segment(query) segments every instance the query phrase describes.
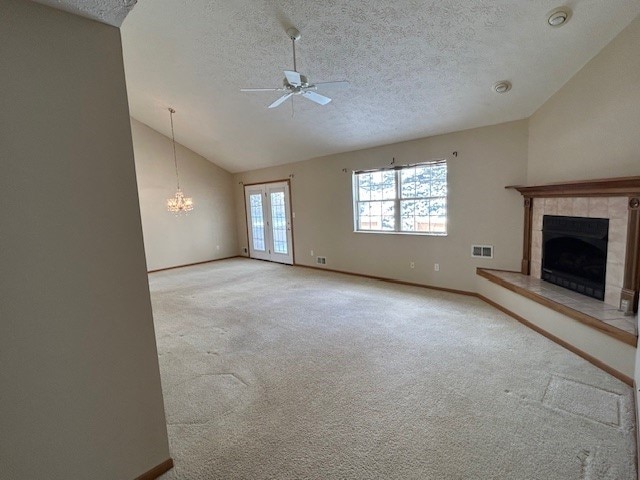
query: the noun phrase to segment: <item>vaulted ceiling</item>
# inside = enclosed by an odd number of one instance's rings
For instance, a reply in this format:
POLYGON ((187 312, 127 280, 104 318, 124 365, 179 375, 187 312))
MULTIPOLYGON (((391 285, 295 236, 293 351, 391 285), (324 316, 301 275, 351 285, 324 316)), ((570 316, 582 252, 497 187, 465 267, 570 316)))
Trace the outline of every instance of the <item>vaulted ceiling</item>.
MULTIPOLYGON (((393 0, 328 0, 319 2, 287 0, 140 0, 121 26, 131 116, 170 136, 168 106, 175 107, 176 140, 233 173, 325 155, 525 118, 527 118, 640 13, 640 0, 575 0, 568 2, 573 13, 568 24, 555 29, 547 23, 548 14, 562 3, 549 0, 393 0), (266 109, 279 93, 242 93, 241 87, 281 87, 284 69, 293 69, 291 42, 285 32, 292 25, 303 34, 297 45, 298 69, 313 81, 346 80, 352 83, 349 89, 324 92, 334 100, 324 107, 298 97, 290 101, 275 109, 266 109), (497 80, 509 80, 513 85, 512 91, 498 96, 491 88, 497 80)), ((134 3, 129 0, 91 0, 97 5, 134 3)))
POLYGON ((120 26, 127 15, 136 4, 138 0, 33 0, 37 3, 39 3, 82 16, 107 24, 118 27, 120 26))

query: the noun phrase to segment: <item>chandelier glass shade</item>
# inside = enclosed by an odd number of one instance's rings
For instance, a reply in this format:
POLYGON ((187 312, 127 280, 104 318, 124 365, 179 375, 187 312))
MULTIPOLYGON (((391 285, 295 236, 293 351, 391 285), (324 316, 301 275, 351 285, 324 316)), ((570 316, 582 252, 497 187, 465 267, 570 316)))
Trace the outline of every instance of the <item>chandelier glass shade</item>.
POLYGON ((185 197, 183 193, 179 187, 174 196, 167 199, 167 210, 175 214, 186 213, 193 210, 193 202, 191 197, 185 197))
POLYGON ((192 211, 194 207, 192 197, 185 197, 185 196, 180 187, 178 168, 177 161, 173 120, 173 115, 176 111, 172 108, 169 108, 171 125, 173 154, 176 177, 177 189, 175 194, 171 197, 167 199, 167 210, 172 213, 178 215, 192 211))

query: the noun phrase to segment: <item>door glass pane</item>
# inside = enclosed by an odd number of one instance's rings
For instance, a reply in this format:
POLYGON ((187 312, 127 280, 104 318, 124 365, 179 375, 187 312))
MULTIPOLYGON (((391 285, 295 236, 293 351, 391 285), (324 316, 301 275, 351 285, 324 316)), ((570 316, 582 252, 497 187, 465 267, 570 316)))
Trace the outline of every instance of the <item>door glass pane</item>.
POLYGON ((262 201, 262 196, 260 193, 250 194, 251 225, 253 245, 254 250, 259 251, 265 251, 264 224, 262 201))
POLYGON ((287 254, 288 252, 287 237, 287 224, 285 206, 285 199, 284 192, 272 192, 270 196, 272 217, 272 225, 274 249, 274 253, 287 254))

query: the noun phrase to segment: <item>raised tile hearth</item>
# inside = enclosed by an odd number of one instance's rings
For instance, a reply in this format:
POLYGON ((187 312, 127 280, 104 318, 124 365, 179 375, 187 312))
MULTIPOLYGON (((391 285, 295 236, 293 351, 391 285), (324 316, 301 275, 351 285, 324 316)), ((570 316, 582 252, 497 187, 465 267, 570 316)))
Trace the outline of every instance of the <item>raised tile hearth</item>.
POLYGON ((638 331, 638 315, 632 316, 626 316, 616 308, 598 300, 588 297, 537 278, 517 272, 512 272, 484 269, 479 269, 478 274, 502 286, 564 313, 573 318, 605 332, 619 339, 626 339, 626 343, 635 344, 638 331))

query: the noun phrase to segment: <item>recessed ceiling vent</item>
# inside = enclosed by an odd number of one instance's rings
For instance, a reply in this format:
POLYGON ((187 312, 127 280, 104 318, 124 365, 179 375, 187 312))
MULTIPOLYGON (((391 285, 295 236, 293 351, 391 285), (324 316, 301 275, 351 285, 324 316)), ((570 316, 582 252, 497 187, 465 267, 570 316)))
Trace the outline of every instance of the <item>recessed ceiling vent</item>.
POLYGON ((493 258, 493 245, 472 245, 471 252, 471 256, 475 258, 493 258))

